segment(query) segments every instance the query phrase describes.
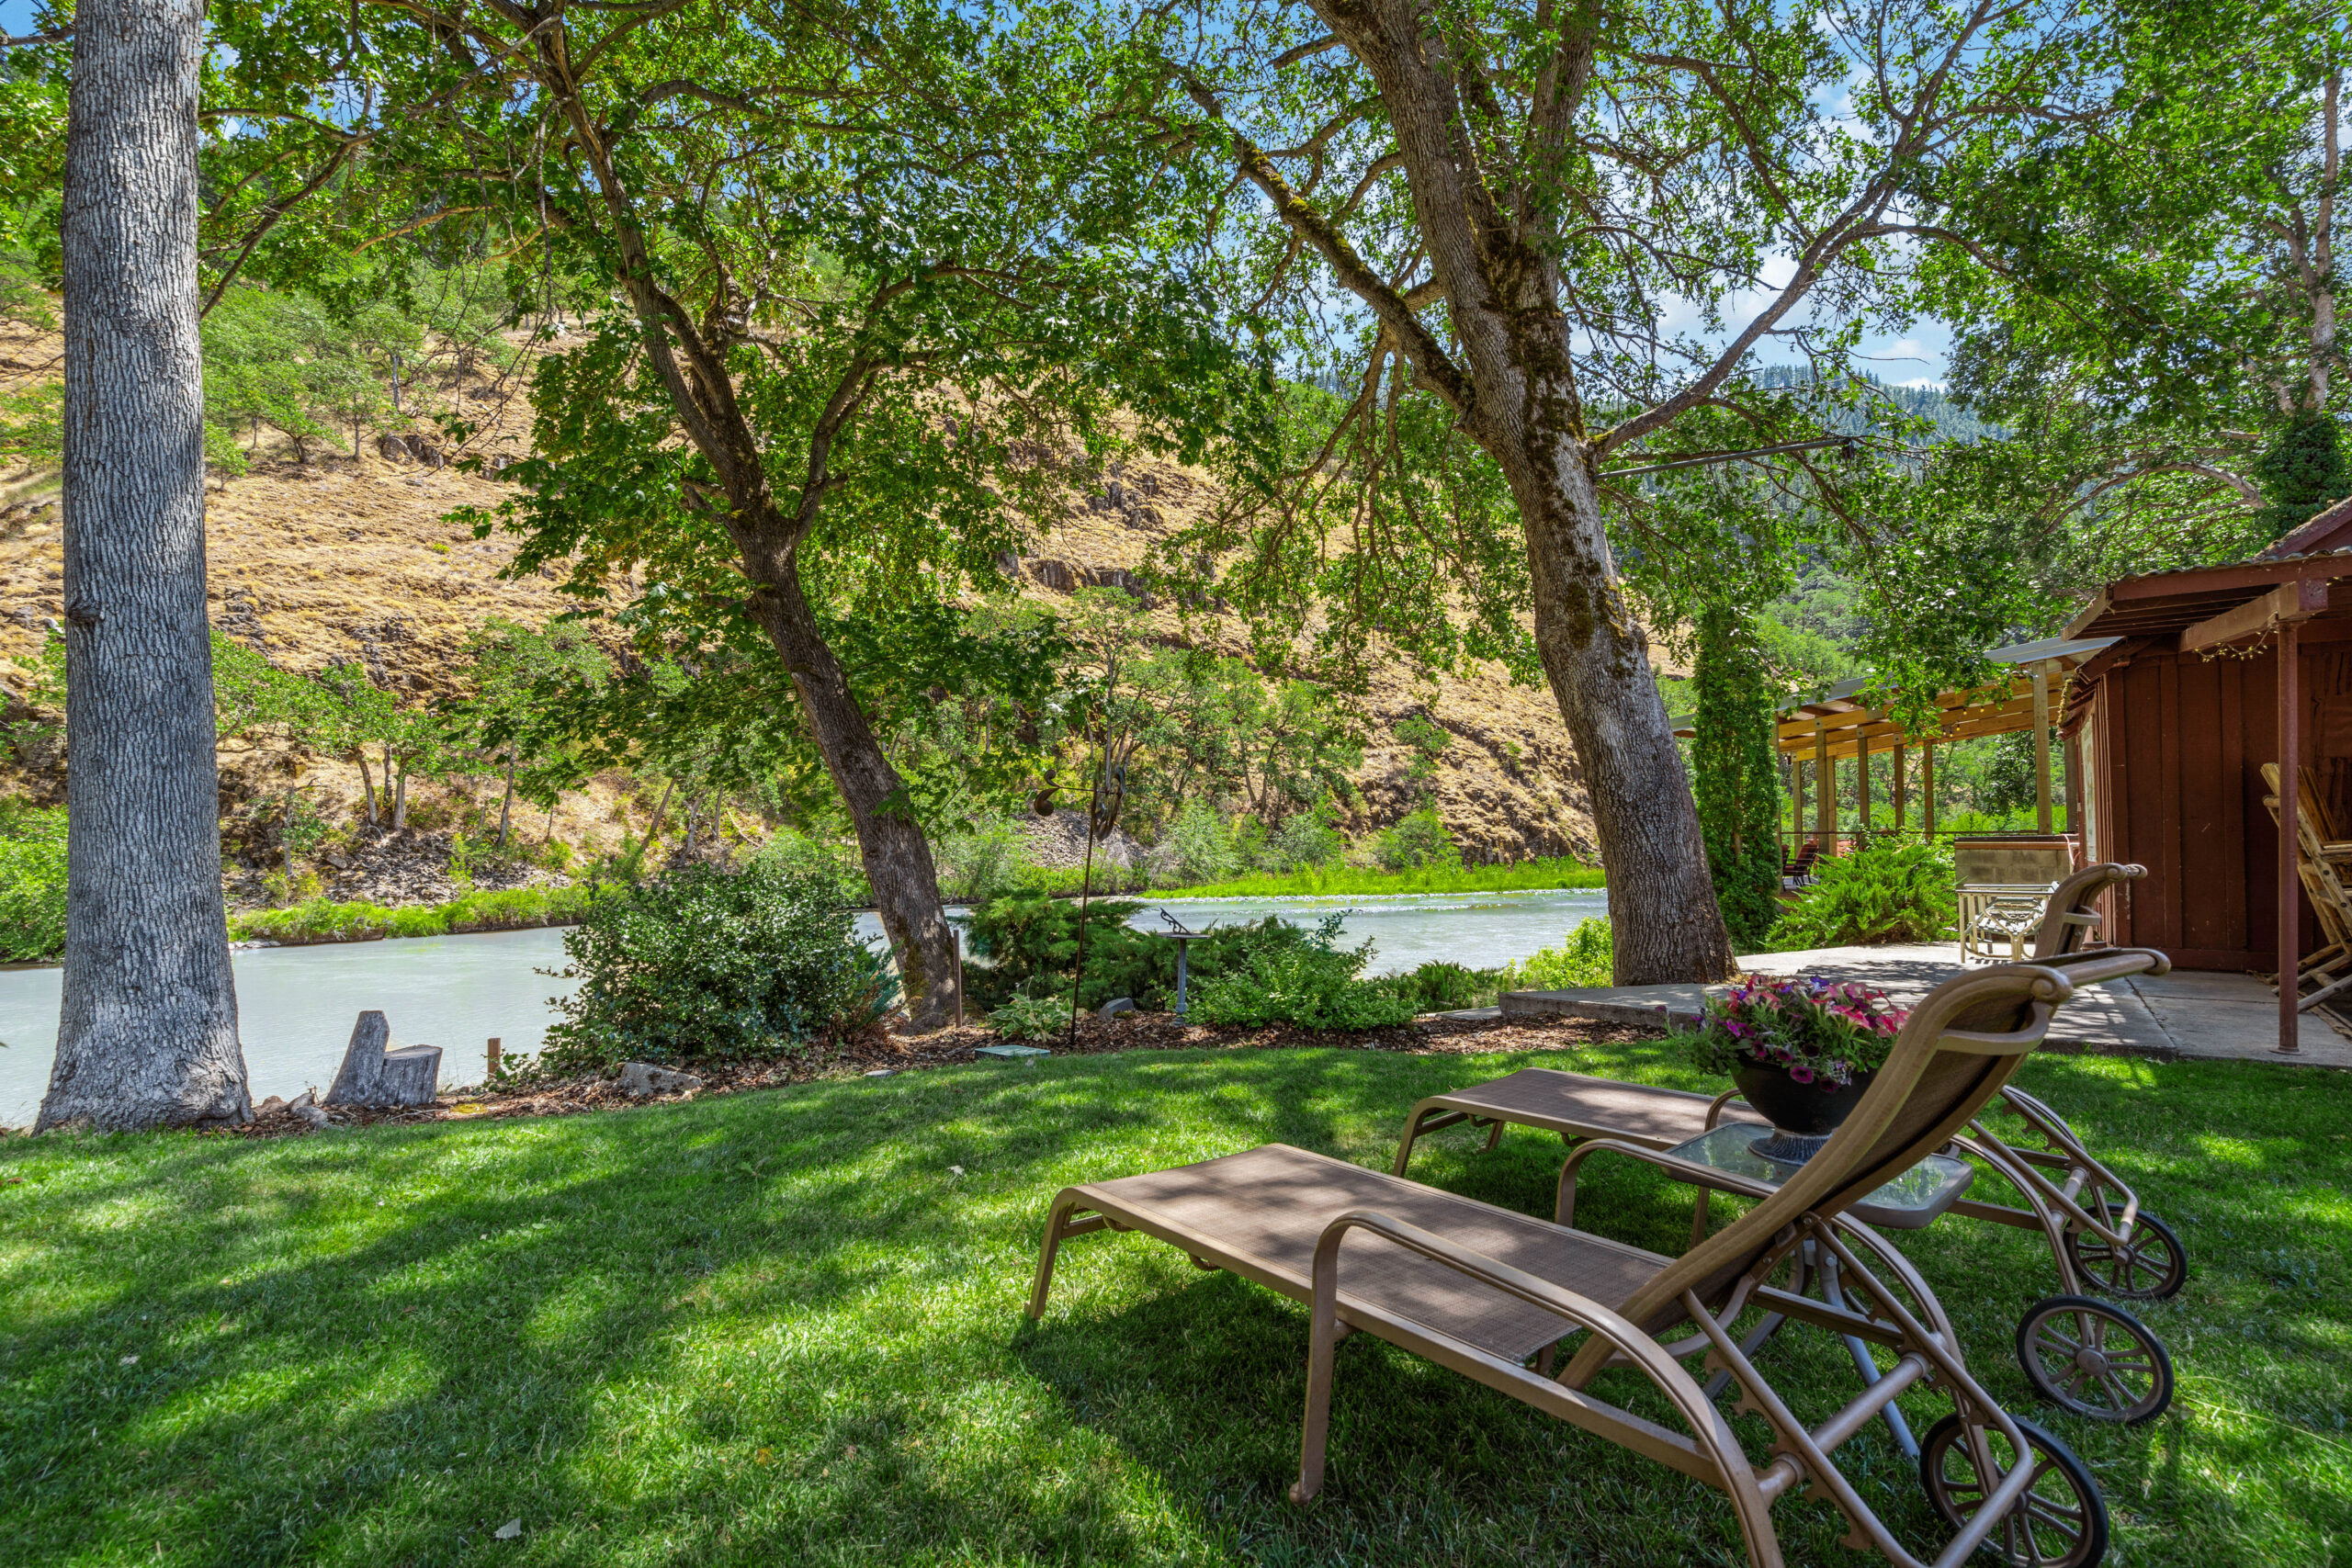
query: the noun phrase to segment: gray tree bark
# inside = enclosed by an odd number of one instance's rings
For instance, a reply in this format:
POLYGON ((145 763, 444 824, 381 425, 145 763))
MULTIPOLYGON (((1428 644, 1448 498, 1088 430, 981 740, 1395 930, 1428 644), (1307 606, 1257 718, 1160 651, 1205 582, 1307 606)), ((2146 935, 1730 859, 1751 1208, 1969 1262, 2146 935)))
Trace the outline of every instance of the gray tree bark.
MULTIPOLYGON (((1257 184, 1300 240, 1321 254, 1341 284, 1370 304, 1418 377, 1460 414, 1462 431, 1491 455, 1507 479, 1526 536, 1535 644, 1584 773, 1610 884, 1614 979, 1619 986, 1726 978, 1735 958, 1713 892, 1690 786, 1648 662, 1646 639, 1620 584, 1593 477, 1594 448, 1569 348, 1575 329, 1561 308, 1558 266, 1527 217, 1534 199, 1525 191, 1498 196, 1479 168, 1456 111, 1465 94, 1447 50, 1410 0, 1311 0, 1317 14, 1374 77, 1414 201, 1415 229, 1458 338, 1459 362, 1330 223, 1292 190, 1265 152, 1239 143, 1240 171, 1257 184)), ((1573 39, 1558 68, 1566 97, 1581 92, 1589 75, 1589 38, 1573 39)), ((1213 116, 1222 109, 1196 85, 1193 96, 1213 116)))
POLYGON ((62 220, 65 306, 64 581, 70 822, 67 928, 58 1053, 37 1126, 80 1122, 118 1131, 248 1118, 250 1111, 220 888, 213 694, 206 598, 202 401, 197 277, 198 67, 203 43, 199 0, 84 0, 75 17, 62 220))

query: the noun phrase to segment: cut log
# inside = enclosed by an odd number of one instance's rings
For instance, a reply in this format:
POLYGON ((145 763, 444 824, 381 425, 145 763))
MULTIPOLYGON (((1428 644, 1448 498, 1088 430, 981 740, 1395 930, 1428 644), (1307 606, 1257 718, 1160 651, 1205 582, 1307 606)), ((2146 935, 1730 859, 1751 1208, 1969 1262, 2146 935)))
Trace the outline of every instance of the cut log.
POLYGON ((389 1025, 382 1011, 361 1011, 343 1062, 324 1103, 378 1109, 432 1104, 435 1098, 442 1048, 427 1044, 389 1049, 389 1025))

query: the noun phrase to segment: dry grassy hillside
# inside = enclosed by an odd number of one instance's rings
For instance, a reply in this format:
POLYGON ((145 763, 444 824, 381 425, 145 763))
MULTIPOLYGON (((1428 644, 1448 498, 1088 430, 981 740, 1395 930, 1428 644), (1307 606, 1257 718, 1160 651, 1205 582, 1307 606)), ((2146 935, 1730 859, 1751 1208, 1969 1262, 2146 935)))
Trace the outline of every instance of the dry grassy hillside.
MULTIPOLYGON (((424 694, 433 689, 469 630, 492 615, 537 624, 560 607, 550 581, 501 581, 513 547, 498 539, 478 542, 443 519, 451 507, 496 500, 497 482, 411 461, 333 455, 304 465, 265 448, 248 476, 217 483, 209 508, 211 613, 220 628, 288 669, 312 671, 337 658, 361 660, 379 682, 424 694)), ((1372 735, 1357 781, 1366 806, 1354 828, 1386 825, 1408 808, 1404 750, 1387 732, 1413 710, 1422 710, 1455 738, 1439 767, 1438 810, 1468 853, 1514 857, 1595 849, 1578 770, 1547 689, 1511 686, 1496 669, 1427 682, 1389 663, 1371 677, 1372 735)), ((1209 503, 1214 492, 1205 476, 1161 462, 1125 464, 1090 505, 1040 541, 1020 564, 1024 592, 1049 600, 1091 583, 1113 582, 1140 563, 1152 542, 1209 503)), ((60 536, 52 479, 0 469, 0 682, 13 687, 62 608, 60 536)), ((567 804, 551 830, 576 846, 605 843, 647 814, 626 780, 610 777, 567 804)), ((290 774, 290 758, 233 743, 223 750, 224 791, 233 801, 268 791, 290 774)), ((0 387, 55 372, 57 338, 0 324, 0 387)), ((500 406, 484 383, 457 389, 471 417, 495 419, 484 443, 509 451, 527 415, 520 398, 500 406)), ((30 754, 0 788, 51 798, 62 777, 52 759, 30 754)), ((305 777, 314 793, 361 801, 356 769, 328 760, 305 777)))

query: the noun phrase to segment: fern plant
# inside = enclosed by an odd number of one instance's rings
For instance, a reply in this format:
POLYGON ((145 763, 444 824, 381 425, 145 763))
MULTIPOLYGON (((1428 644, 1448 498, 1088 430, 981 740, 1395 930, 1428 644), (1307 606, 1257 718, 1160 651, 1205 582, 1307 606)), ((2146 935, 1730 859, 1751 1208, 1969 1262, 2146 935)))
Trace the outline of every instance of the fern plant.
POLYGON ((1952 936, 1957 919, 1956 884, 1951 849, 1928 841, 1887 839, 1871 841, 1848 853, 1818 863, 1816 880, 1784 911, 1770 931, 1770 944, 1776 952, 1849 945, 1938 942, 1952 936))

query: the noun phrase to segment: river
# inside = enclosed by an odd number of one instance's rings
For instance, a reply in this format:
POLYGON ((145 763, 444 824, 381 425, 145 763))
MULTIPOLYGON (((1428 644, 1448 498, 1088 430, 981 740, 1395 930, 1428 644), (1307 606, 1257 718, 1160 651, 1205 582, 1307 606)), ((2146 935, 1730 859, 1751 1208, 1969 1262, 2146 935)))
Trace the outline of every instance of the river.
MULTIPOLYGON (((330 1084, 360 1010, 384 1010, 396 1043, 440 1043, 444 1086, 478 1082, 483 1074, 485 1041, 497 1034, 509 1055, 535 1051, 555 1013, 552 1003, 576 984, 538 972, 562 969, 561 930, 533 931, 239 951, 233 954, 243 1041, 254 1099, 330 1084)), ((1556 943, 1577 920, 1606 914, 1605 893, 1590 890, 1367 898, 1147 900, 1130 923, 1157 930, 1161 908, 1195 930, 1276 914, 1304 924, 1343 910, 1342 939, 1375 944, 1368 974, 1396 973, 1438 957, 1476 967, 1499 966, 1556 943)), ((51 966, 0 969, 0 1126, 29 1125, 45 1088, 54 1050, 62 970, 51 966)), ((869 913, 859 918, 861 935, 878 941, 879 924, 869 913)))

